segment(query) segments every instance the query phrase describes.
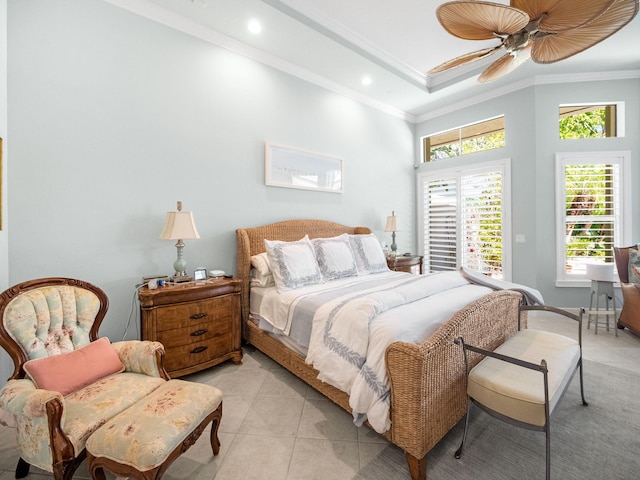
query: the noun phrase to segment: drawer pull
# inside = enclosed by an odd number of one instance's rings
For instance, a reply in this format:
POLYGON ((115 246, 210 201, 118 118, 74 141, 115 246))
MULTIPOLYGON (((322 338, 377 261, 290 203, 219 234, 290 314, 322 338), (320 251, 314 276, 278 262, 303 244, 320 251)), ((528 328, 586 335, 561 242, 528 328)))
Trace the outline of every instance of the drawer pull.
POLYGON ((206 350, 207 350, 208 347, 204 346, 200 346, 192 350, 190 353, 195 354, 200 353, 206 350))
POLYGON ((204 313, 200 313, 196 314, 190 316, 190 319, 195 319, 193 320, 200 319, 207 316, 208 315, 205 311, 204 313))
POLYGON ((192 336, 200 336, 206 333, 207 333, 208 330, 204 329, 200 329, 200 330, 195 331, 190 334, 192 336))

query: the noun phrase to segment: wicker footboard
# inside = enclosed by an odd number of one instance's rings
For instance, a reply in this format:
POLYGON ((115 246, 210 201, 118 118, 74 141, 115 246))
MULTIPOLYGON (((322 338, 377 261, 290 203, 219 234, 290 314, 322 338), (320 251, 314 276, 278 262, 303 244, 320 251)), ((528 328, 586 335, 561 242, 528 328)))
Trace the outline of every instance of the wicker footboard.
POLYGON ((391 385, 391 431, 390 440, 405 451, 412 475, 413 480, 426 479, 426 455, 463 416, 466 410, 466 383, 464 361, 461 348, 453 343, 454 339, 460 336, 477 342, 487 349, 494 349, 518 329, 518 307, 523 295, 512 291, 497 291, 484 296, 458 312, 431 336, 419 345, 397 342, 387 347, 386 362, 391 385))

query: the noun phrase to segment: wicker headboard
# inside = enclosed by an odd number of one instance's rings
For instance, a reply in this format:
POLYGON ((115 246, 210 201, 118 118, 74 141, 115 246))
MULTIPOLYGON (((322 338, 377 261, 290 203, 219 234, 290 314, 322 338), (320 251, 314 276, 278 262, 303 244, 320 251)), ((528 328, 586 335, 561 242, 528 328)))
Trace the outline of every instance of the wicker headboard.
POLYGON ((242 316, 243 322, 248 321, 249 309, 249 304, 251 256, 265 252, 264 239, 272 240, 293 241, 298 240, 307 235, 311 238, 328 238, 345 233, 352 234, 366 234, 372 231, 367 227, 350 227, 329 221, 302 219, 284 221, 253 228, 240 228, 236 230, 237 250, 237 270, 236 274, 242 281, 242 316))

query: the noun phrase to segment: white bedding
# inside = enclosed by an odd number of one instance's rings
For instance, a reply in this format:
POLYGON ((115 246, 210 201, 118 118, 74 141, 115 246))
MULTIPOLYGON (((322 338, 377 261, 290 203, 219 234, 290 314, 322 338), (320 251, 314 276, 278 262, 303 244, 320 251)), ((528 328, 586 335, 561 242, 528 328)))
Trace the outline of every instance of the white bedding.
POLYGON ((456 312, 472 301, 492 291, 491 288, 472 284, 458 271, 419 276, 398 272, 388 272, 339 280, 280 293, 275 288, 259 289, 260 302, 252 302, 252 312, 271 325, 276 332, 291 337, 303 347, 308 346, 306 361, 319 371, 319 378, 349 394, 355 423, 359 425, 367 419, 374 429, 381 433, 389 429, 389 383, 384 362, 384 354, 388 345, 396 341, 418 343, 423 341, 456 312), (294 320, 294 313, 301 314, 302 321, 294 320))

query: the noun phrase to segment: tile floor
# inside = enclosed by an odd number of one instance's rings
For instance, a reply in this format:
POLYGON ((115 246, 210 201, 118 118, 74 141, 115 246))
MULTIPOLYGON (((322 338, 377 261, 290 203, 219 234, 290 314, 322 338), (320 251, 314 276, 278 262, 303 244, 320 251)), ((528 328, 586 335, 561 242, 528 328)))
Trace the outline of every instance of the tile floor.
MULTIPOLYGON (((222 446, 219 456, 212 457, 206 431, 196 444, 173 464, 163 478, 167 480, 189 479, 226 480, 234 479, 289 480, 300 479, 311 480, 315 479, 348 480, 353 478, 389 444, 385 439, 366 427, 356 428, 348 414, 268 358, 250 346, 245 348, 245 355, 241 366, 229 362, 184 378, 213 385, 224 391, 224 410, 219 434, 222 446)), ((585 321, 583 358, 640 373, 640 338, 626 331, 618 331, 619 336, 615 337, 613 327, 608 331, 600 326, 596 336, 593 323, 587 330, 585 321)), ((12 479, 18 456, 12 430, 0 426, 0 480, 12 479)), ((545 314, 537 314, 530 319, 530 328, 539 328, 569 335, 576 331, 572 321, 554 319, 545 314)), ((28 478, 37 480, 52 479, 52 475, 33 467, 28 478)), ((76 472, 74 479, 90 479, 85 463, 76 472)), ((357 479, 367 480, 363 471, 357 479)))

